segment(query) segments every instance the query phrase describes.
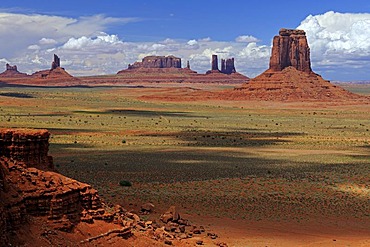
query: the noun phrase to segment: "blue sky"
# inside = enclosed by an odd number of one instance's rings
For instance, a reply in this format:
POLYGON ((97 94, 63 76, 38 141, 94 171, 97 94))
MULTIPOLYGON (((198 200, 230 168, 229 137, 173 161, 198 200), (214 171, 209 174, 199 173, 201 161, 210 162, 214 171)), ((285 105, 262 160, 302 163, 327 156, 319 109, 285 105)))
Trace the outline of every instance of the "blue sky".
POLYGON ((178 1, 172 0, 138 1, 43 1, 37 0, 1 1, 0 6, 0 66, 6 62, 15 63, 27 73, 48 67, 53 53, 59 54, 66 69, 76 75, 103 74, 114 73, 146 55, 174 55, 190 61, 193 69, 203 72, 209 68, 210 53, 215 53, 221 56, 235 56, 237 70, 252 77, 267 69, 272 38, 283 27, 290 28, 305 27, 311 48, 313 69, 325 78, 333 80, 363 80, 370 79, 370 46, 364 43, 370 35, 370 1, 359 0, 353 1, 331 1, 327 0, 317 1, 202 1, 198 0, 178 1))

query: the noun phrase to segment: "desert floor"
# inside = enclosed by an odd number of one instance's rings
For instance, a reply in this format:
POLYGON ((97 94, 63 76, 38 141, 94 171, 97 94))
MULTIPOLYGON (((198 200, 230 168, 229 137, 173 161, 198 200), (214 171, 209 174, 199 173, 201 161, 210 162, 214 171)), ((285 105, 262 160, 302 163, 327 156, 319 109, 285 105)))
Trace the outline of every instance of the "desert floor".
MULTIPOLYGON (((213 92, 234 87, 229 85, 213 85, 146 84, 117 87, 72 88, 22 87, 0 87, 0 120, 2 127, 47 128, 51 133, 50 154, 58 171, 65 175, 90 184, 98 190, 102 198, 109 204, 121 204, 128 209, 138 211, 142 203, 151 202, 156 206, 155 214, 142 217, 156 217, 171 205, 176 205, 181 213, 195 223, 202 225, 219 235, 218 241, 226 242, 230 246, 370 246, 370 103, 340 102, 271 102, 227 101, 220 99, 195 98, 191 101, 184 101, 183 96, 204 91, 213 92), (121 187, 119 182, 125 180, 131 182, 131 187, 121 187), (158 95, 171 95, 171 100, 158 99, 158 95)), ((366 95, 370 94, 369 86, 346 85, 347 89, 366 95)))

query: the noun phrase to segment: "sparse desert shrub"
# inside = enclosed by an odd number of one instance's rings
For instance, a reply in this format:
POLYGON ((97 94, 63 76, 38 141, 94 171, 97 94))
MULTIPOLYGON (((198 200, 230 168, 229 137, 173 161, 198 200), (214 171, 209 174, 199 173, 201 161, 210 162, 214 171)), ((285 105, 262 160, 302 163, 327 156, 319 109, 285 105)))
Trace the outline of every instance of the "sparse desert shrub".
POLYGON ((132 183, 129 181, 125 180, 121 180, 119 183, 120 186, 128 187, 132 186, 132 183))

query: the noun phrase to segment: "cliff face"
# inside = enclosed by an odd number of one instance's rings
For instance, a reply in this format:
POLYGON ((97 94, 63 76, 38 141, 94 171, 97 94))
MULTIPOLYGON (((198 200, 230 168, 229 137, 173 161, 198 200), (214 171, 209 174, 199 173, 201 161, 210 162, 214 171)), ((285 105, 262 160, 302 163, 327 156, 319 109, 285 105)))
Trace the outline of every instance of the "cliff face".
POLYGON ((108 219, 112 218, 112 214, 107 214, 102 207, 102 203, 96 191, 89 185, 69 178, 56 173, 53 168, 52 159, 48 154, 49 139, 50 133, 46 130, 8 129, 1 129, 0 134, 0 233, 1 234, 0 241, 7 243, 7 237, 9 232, 15 230, 27 221, 27 215, 36 216, 45 216, 55 228, 68 231, 77 223, 81 221, 91 221, 94 219, 108 219))
POLYGON ((172 56, 148 56, 144 58, 143 57, 142 62, 135 62, 135 63, 131 65, 131 64, 128 65, 128 69, 148 68, 181 68, 181 58, 179 58, 172 56))
POLYGON ((34 167, 45 170, 49 170, 54 168, 53 165, 52 157, 48 156, 49 146, 49 139, 50 133, 46 130, 33 130, 11 129, 3 129, 0 133, 0 157, 12 158, 13 159, 25 163, 29 167, 34 167))
POLYGON ((272 52, 270 60, 270 70, 275 71, 281 71, 285 68, 291 66, 299 71, 308 72, 312 72, 311 68, 310 55, 310 48, 309 48, 305 33, 303 30, 281 29, 280 28, 279 35, 273 38, 273 45, 272 52))

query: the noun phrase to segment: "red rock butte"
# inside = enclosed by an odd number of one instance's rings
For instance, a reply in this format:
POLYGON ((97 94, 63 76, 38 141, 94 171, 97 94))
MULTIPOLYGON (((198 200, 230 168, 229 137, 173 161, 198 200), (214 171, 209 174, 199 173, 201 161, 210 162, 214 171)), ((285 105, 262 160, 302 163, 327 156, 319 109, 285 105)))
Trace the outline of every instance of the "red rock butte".
POLYGON ((249 80, 249 78, 239 73, 237 73, 234 64, 234 58, 224 59, 221 60, 221 70, 218 69, 218 62, 217 55, 213 55, 212 58, 211 69, 205 74, 199 74, 195 71, 191 70, 189 60, 185 68, 181 68, 181 58, 176 57, 171 55, 172 56, 148 56, 143 58, 141 62, 136 62, 133 64, 129 64, 127 69, 122 70, 117 73, 120 77, 113 79, 121 83, 137 83, 144 82, 167 83, 172 82, 183 83, 232 83, 239 84, 244 83, 249 80))
POLYGON ((54 58, 50 70, 44 70, 36 72, 31 75, 33 78, 44 79, 70 79, 75 78, 67 72, 66 72, 64 68, 60 67, 60 58, 55 54, 54 53, 54 58))
POLYGON ((4 72, 0 73, 0 77, 3 78, 13 78, 26 77, 29 76, 25 73, 23 73, 19 72, 17 66, 15 65, 12 66, 7 63, 6 66, 6 70, 4 72))
POLYGON ((303 101, 322 100, 326 101, 337 100, 359 99, 364 97, 347 91, 338 86, 331 84, 331 83, 312 71, 310 59, 310 49, 308 45, 304 30, 281 29, 278 36, 274 36, 269 69, 258 76, 252 79, 247 83, 243 84, 241 88, 236 88, 230 97, 236 99, 264 100, 279 101, 303 101))

